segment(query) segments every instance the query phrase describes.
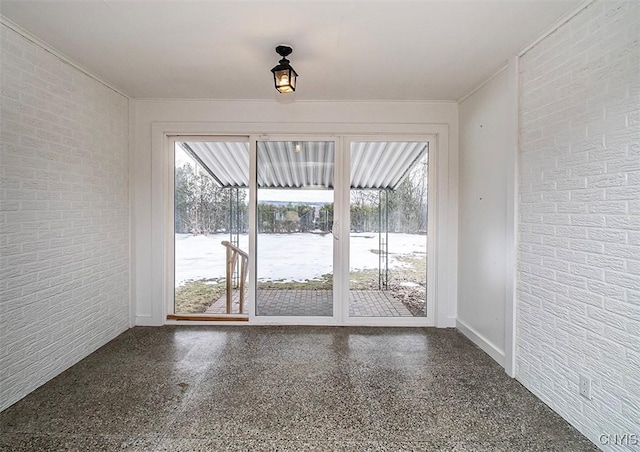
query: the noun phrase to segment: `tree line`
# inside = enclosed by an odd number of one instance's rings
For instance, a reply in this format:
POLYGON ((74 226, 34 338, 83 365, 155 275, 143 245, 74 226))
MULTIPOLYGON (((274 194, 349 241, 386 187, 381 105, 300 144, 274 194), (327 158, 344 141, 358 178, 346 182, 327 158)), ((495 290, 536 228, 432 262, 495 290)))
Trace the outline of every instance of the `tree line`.
MULTIPOLYGON (((237 232, 248 233, 248 213, 247 206, 248 190, 244 188, 220 188, 209 174, 187 163, 175 169, 175 232, 181 233, 203 234, 237 232)), ((377 232, 382 231, 412 233, 427 232, 427 163, 417 165, 395 190, 351 190, 350 215, 351 230, 355 232, 377 232)), ((317 231, 330 233, 333 223, 333 204, 271 203, 259 203, 257 211, 259 233, 284 233, 317 231)))
POLYGON ((207 234, 219 232, 229 232, 230 219, 239 224, 240 232, 246 232, 248 219, 246 205, 247 189, 228 189, 219 187, 208 173, 188 163, 176 168, 175 173, 174 209, 175 213, 175 232, 180 233, 207 234), (233 219, 231 216, 233 209, 233 219))

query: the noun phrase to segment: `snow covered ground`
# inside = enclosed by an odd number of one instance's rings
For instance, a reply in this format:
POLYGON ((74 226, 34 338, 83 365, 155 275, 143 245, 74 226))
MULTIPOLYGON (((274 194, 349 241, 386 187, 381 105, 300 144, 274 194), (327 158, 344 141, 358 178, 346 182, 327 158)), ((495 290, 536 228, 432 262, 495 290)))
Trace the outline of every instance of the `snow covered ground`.
MULTIPOLYGON (((333 247, 334 237, 330 234, 294 233, 292 234, 259 234, 258 239, 258 279, 264 280, 302 281, 319 277, 333 271, 333 247)), ((225 240, 229 240, 229 234, 196 235, 184 234, 175 234, 175 274, 176 288, 188 280, 196 280, 206 278, 217 278, 225 276, 225 249, 220 243, 225 240)), ((350 270, 378 269, 378 254, 371 252, 378 249, 378 233, 352 233, 350 244, 350 270)), ((427 235, 389 233, 389 268, 397 268, 407 265, 397 259, 398 255, 407 255, 413 253, 426 253, 427 235)), ((239 245, 241 249, 248 251, 248 235, 241 235, 239 245)))

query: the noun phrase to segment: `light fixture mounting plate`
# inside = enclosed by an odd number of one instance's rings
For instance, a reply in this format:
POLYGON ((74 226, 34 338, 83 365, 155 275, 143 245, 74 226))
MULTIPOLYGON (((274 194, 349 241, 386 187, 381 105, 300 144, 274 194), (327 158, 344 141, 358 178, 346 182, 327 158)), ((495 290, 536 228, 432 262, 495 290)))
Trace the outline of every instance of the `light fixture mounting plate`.
POLYGON ((280 44, 275 49, 278 54, 284 58, 285 58, 293 52, 293 48, 289 45, 284 44, 280 44))

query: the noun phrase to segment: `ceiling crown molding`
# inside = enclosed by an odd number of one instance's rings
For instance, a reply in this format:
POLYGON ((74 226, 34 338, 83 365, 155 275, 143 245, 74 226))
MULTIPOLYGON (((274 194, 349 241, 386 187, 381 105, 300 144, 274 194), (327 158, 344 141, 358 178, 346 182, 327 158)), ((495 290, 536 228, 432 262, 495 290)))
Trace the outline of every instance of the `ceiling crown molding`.
POLYGON ((548 28, 529 44, 517 53, 518 58, 523 56, 523 55, 534 47, 548 36, 574 17, 583 10, 591 4, 595 2, 595 0, 586 0, 576 7, 572 9, 564 15, 548 28))
POLYGON ((0 23, 20 35, 24 38, 57 58, 61 61, 71 66, 97 82, 126 98, 131 100, 131 97, 123 91, 102 79, 77 62, 66 56, 12 21, 4 16, 0 14, 0 23))
MULTIPOLYGON (((595 1, 596 0, 585 0, 584 2, 569 11, 521 50, 515 54, 517 57, 521 57, 544 39, 595 1)), ((479 90, 486 85, 508 67, 506 61, 503 66, 467 93, 459 98, 456 102, 460 103, 479 90)))

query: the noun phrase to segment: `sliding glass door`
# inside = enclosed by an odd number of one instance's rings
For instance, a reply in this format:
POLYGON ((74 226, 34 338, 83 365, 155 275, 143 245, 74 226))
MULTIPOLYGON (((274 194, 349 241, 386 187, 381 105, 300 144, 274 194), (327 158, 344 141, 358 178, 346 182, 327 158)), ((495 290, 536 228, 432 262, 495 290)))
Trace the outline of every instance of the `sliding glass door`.
POLYGON ((237 315, 248 315, 247 286, 249 221, 248 217, 249 147, 248 138, 225 137, 213 138, 186 137, 173 141, 174 171, 173 217, 174 221, 174 289, 173 305, 168 311, 174 315, 196 317, 237 315))
POLYGON ((349 196, 349 314, 349 318, 364 318, 425 317, 427 313, 427 275, 429 143, 425 141, 350 141, 349 146, 349 165, 350 169, 349 196))
POLYGON ((332 317, 334 313, 334 254, 335 234, 334 221, 335 141, 257 141, 256 274, 256 315, 268 317, 332 317))
POLYGON ((181 318, 188 316, 190 320, 226 316, 235 320, 254 320, 258 322, 415 325, 422 324, 430 311, 427 295, 434 290, 429 276, 433 265, 428 244, 434 244, 429 212, 434 194, 429 188, 433 172, 433 163, 428 140, 372 139, 293 139, 286 137, 175 137, 173 141, 173 296, 168 314, 181 318))

